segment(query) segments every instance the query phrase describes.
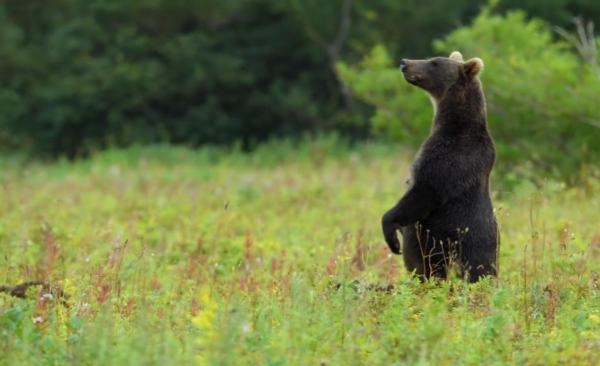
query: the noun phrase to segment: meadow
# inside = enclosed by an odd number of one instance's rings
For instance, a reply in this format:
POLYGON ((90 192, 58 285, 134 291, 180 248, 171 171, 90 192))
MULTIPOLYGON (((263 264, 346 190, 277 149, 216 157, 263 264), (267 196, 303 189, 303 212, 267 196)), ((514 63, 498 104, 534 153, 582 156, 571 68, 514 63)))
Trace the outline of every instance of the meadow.
POLYGON ((593 178, 571 186, 555 181, 519 181, 506 188, 506 173, 495 172, 492 189, 501 230, 500 277, 470 285, 457 278, 441 282, 418 283, 405 271, 400 257, 390 255, 380 232, 380 217, 402 194, 412 151, 379 143, 346 148, 326 139, 310 143, 269 143, 250 154, 206 148, 195 151, 165 146, 109 150, 79 161, 29 162, 18 156, 0 158, 0 285, 9 286, 36 279, 63 289, 67 297, 41 293, 39 286, 30 288, 25 300, 0 292, 0 365, 509 365, 600 365, 600 184, 593 178))

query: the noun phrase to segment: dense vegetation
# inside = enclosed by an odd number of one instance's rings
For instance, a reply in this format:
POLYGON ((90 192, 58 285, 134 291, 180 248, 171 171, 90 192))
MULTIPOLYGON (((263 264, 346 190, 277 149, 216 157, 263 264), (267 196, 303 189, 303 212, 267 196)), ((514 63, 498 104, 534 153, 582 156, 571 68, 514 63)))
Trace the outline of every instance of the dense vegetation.
POLYGON ((398 197, 402 173, 407 168, 408 156, 399 149, 377 144, 348 151, 329 141, 297 146, 278 144, 260 148, 250 155, 203 149, 195 152, 170 147, 106 152, 79 163, 33 164, 24 169, 13 160, 1 161, 0 183, 6 195, 0 202, 0 286, 37 278, 62 288, 69 296, 66 305, 32 287, 26 300, 0 294, 0 365, 192 365, 597 365, 600 361, 600 228, 594 219, 600 210, 600 186, 594 181, 587 191, 549 182, 539 189, 523 182, 511 195, 494 190, 502 237, 499 279, 470 286, 457 279, 449 282, 422 284, 411 280, 396 256, 391 256, 382 239, 377 218, 398 197))
POLYGON ((578 15, 600 24, 600 3, 594 0, 496 1, 489 11, 472 21, 486 1, 418 1, 286 0, 170 1, 112 0, 4 0, 0 5, 0 146, 25 149, 42 154, 77 156, 109 146, 125 146, 135 143, 166 142, 192 145, 237 143, 247 148, 268 138, 334 130, 352 138, 392 137, 413 145, 421 139, 431 114, 426 98, 411 91, 392 69, 399 57, 424 57, 459 48, 468 56, 482 56, 489 66, 484 78, 490 97, 493 126, 505 158, 536 156, 538 164, 557 168, 562 174, 572 174, 597 156, 597 144, 590 143, 600 119, 594 107, 600 78, 575 50, 574 46, 565 44, 551 26, 560 25, 573 34, 572 16, 578 15), (388 71, 367 87, 355 83, 363 68, 339 70, 339 64, 354 65, 365 57, 388 71), (547 23, 515 15, 504 18, 495 16, 515 8, 526 9, 528 16, 544 18, 547 23), (563 156, 579 157, 569 171, 563 156), (385 62, 371 51, 378 44, 377 52, 389 55, 385 62), (375 134, 370 122, 374 112, 375 134))
MULTIPOLYGON (((485 11, 474 19, 472 25, 455 30, 444 39, 434 42, 438 53, 447 55, 458 48, 468 57, 482 57, 486 64, 482 79, 487 99, 490 128, 496 140, 501 166, 514 179, 525 177, 532 179, 542 170, 542 176, 566 177, 572 181, 588 176, 592 169, 597 175, 600 158, 600 109, 598 105, 600 93, 600 59, 595 52, 587 61, 572 51, 564 41, 554 40, 548 25, 536 20, 527 21, 524 13, 514 12, 500 17, 485 11), (530 165, 514 164, 528 160, 530 165)), ((341 65, 340 70, 343 78, 364 101, 377 107, 371 122, 380 134, 418 145, 428 133, 432 116, 431 103, 423 91, 404 82, 385 47, 381 45, 374 48, 362 62, 352 67, 341 65)), ((593 37, 582 40, 598 43, 593 37)), ((587 50, 594 53, 593 45, 587 50)))

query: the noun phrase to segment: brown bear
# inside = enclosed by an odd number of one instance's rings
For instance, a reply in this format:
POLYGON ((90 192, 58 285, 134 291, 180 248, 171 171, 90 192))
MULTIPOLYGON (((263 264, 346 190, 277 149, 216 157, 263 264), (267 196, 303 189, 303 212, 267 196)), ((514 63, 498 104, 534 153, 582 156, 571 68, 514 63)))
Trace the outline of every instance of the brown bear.
POLYGON ((411 176, 406 193, 395 206, 383 215, 382 226, 385 239, 393 254, 401 254, 401 248, 397 233, 398 229, 402 235, 402 252, 406 268, 423 279, 447 277, 449 268, 457 268, 459 275, 473 283, 485 275, 497 276, 498 229, 489 190, 489 176, 495 161, 495 147, 487 126, 486 106, 479 75, 483 68, 482 59, 474 58, 464 61, 460 52, 453 52, 449 58, 439 57, 423 60, 402 60, 400 66, 406 80, 410 83, 425 90, 431 98, 434 105, 434 117, 430 135, 421 147, 411 168, 411 176))

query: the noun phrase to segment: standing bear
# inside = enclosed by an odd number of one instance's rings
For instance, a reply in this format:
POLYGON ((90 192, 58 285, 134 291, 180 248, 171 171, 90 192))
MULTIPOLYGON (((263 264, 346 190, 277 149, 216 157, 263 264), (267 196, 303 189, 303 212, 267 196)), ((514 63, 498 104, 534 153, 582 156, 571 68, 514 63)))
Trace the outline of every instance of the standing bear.
POLYGON ((425 60, 402 60, 400 68, 408 82, 425 90, 433 101, 435 114, 430 135, 423 144, 411 168, 411 177, 407 191, 397 204, 383 215, 382 226, 384 237, 391 251, 396 254, 402 253, 406 267, 424 280, 432 277, 447 278, 449 268, 456 268, 460 276, 471 282, 475 282, 483 276, 497 274, 498 231, 489 190, 489 176, 495 161, 495 147, 487 126, 485 99, 478 76, 483 68, 482 59, 474 58, 464 61, 460 52, 453 52, 449 58, 438 57, 425 60), (402 252, 397 234, 398 229, 402 235, 402 252))

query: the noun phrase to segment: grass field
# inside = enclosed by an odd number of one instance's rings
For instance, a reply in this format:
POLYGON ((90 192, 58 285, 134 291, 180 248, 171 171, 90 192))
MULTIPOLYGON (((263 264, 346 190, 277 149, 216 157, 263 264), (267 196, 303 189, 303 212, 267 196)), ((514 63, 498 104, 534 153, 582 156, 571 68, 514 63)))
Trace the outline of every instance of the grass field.
POLYGON ((469 285, 455 278, 447 282, 419 284, 404 271, 400 258, 390 255, 378 227, 381 214, 401 196, 411 153, 384 145, 366 145, 349 150, 324 141, 292 147, 288 144, 272 144, 250 155, 206 149, 199 151, 162 147, 105 152, 85 161, 23 164, 17 157, 0 159, 0 285, 15 285, 28 280, 41 280, 61 288, 69 295, 65 306, 57 296, 41 295, 39 287, 30 289, 26 300, 0 293, 0 364, 5 365, 358 365, 598 365, 600 361, 600 185, 592 180, 583 188, 570 188, 552 181, 538 187, 524 181, 507 192, 496 184, 493 189, 501 231, 500 278, 469 285), (369 285, 383 286, 394 285, 391 291, 378 291, 369 285))

